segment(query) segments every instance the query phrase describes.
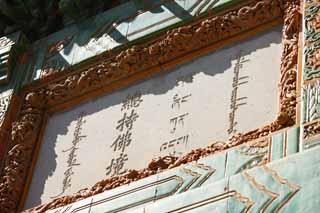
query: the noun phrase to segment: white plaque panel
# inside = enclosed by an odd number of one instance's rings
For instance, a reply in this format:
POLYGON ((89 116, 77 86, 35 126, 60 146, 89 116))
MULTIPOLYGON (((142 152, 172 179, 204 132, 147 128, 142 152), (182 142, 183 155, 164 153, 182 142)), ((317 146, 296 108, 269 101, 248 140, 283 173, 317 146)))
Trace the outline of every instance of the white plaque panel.
POLYGON ((70 110, 54 114, 48 121, 39 156, 35 169, 26 204, 26 209, 45 202, 57 197, 73 193, 83 188, 93 186, 97 181, 124 173, 128 169, 141 169, 146 167, 152 158, 169 154, 181 155, 195 148, 204 147, 215 141, 226 140, 235 133, 244 132, 260 127, 273 121, 278 113, 278 85, 280 74, 280 61, 282 49, 281 40, 281 28, 277 27, 250 39, 224 48, 212 53, 179 66, 170 71, 145 80, 128 87, 75 107, 70 110))

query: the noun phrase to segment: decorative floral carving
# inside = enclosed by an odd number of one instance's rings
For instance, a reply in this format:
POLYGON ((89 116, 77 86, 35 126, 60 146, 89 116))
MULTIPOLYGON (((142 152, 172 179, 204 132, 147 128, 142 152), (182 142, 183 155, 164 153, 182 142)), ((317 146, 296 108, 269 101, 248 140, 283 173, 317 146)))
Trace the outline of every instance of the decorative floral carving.
POLYGON ((303 129, 303 138, 306 139, 307 139, 320 133, 320 122, 318 121, 310 124, 305 125, 303 129))
POLYGON ((313 52, 309 57, 307 60, 307 63, 310 64, 311 68, 314 70, 319 70, 320 68, 320 49, 318 49, 314 51, 313 52))
POLYGON ((23 190, 23 186, 28 169, 28 164, 31 160, 35 141, 40 129, 45 109, 109 84, 129 75, 147 70, 157 65, 167 63, 190 52, 200 49, 220 40, 230 37, 274 20, 282 16, 284 11, 284 29, 283 33, 284 45, 281 68, 280 97, 281 110, 277 119, 271 124, 244 134, 238 134, 225 143, 221 142, 215 143, 205 148, 194 150, 181 158, 165 157, 152 161, 147 169, 139 171, 131 170, 125 175, 101 181, 91 188, 80 191, 74 195, 58 198, 47 204, 37 207, 31 211, 43 212, 47 210, 56 208, 114 188, 151 175, 165 169, 175 167, 248 141, 264 136, 289 125, 295 121, 297 52, 299 27, 299 0, 285 2, 278 0, 252 0, 246 5, 228 11, 224 14, 174 29, 170 30, 150 44, 138 44, 95 63, 83 70, 71 73, 62 79, 55 80, 34 90, 26 95, 17 119, 12 125, 11 138, 11 144, 0 183, 0 208, 2 212, 15 212, 23 190))
POLYGON ((11 139, 10 143, 11 147, 6 157, 4 171, 2 171, 2 175, 0 185, 0 208, 2 212, 15 212, 19 200, 24 186, 25 177, 32 154, 36 134, 35 133, 39 130, 42 117, 41 116, 43 112, 41 109, 42 105, 42 99, 39 99, 39 94, 31 93, 26 96, 25 101, 18 120, 12 124, 11 139))
POLYGON ((280 92, 280 112, 287 114, 291 118, 293 123, 295 121, 296 109, 296 87, 298 52, 298 45, 300 25, 301 19, 301 15, 299 11, 299 4, 297 0, 286 3, 286 8, 284 20, 283 37, 283 51, 281 61, 281 68, 280 66, 281 77, 279 86, 280 92))
POLYGON ((305 4, 305 24, 304 29, 305 27, 305 43, 304 56, 305 60, 304 73, 304 80, 311 80, 315 78, 320 77, 320 66, 319 62, 320 56, 320 5, 319 1, 315 0, 308 0, 305 4))

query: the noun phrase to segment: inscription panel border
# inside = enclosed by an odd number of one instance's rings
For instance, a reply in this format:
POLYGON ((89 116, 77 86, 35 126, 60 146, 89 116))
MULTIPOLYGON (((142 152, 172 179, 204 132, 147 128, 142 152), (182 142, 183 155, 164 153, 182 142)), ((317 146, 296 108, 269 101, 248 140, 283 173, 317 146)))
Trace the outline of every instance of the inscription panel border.
POLYGON ((17 111, 10 133, 10 137, 2 140, 10 140, 0 181, 0 209, 4 212, 14 212, 23 206, 33 168, 41 142, 42 135, 46 125, 47 118, 52 113, 74 106, 83 101, 124 86, 136 81, 166 70, 177 64, 207 53, 225 44, 247 37, 265 29, 283 22, 283 51, 280 71, 279 96, 280 104, 279 114, 276 120, 270 124, 242 134, 237 134, 225 143, 214 143, 206 148, 190 152, 181 158, 171 157, 161 158, 150 163, 148 168, 141 171, 132 171, 128 174, 99 182, 90 189, 77 193, 73 195, 55 199, 51 202, 33 209, 41 212, 59 207, 93 195, 108 189, 109 185, 118 186, 152 175, 162 169, 172 168, 208 155, 272 133, 283 128, 296 124, 296 96, 298 64, 298 48, 301 17, 299 9, 300 1, 294 0, 289 2, 280 0, 248 0, 228 10, 222 11, 218 14, 210 14, 206 17, 168 31, 157 37, 131 46, 102 54, 80 66, 73 67, 63 73, 55 73, 30 86, 26 87, 20 96, 22 104, 17 111))

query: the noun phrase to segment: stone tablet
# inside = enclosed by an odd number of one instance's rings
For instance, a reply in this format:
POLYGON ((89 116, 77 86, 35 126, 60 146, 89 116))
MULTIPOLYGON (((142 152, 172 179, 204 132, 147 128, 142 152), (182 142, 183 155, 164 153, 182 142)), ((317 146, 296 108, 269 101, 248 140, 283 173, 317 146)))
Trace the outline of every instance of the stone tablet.
POLYGON ((176 67, 169 71, 137 83, 129 87, 102 96, 66 111, 52 115, 48 122, 35 168, 25 208, 29 208, 57 197, 73 193, 85 187, 90 187, 102 179, 123 174, 129 169, 141 169, 146 167, 152 158, 165 155, 181 155, 193 149, 206 146, 215 141, 224 141, 236 133, 243 133, 270 123, 274 120, 279 110, 278 95, 278 86, 280 74, 280 62, 282 49, 281 40, 281 27, 277 27, 244 41, 226 47, 176 67))

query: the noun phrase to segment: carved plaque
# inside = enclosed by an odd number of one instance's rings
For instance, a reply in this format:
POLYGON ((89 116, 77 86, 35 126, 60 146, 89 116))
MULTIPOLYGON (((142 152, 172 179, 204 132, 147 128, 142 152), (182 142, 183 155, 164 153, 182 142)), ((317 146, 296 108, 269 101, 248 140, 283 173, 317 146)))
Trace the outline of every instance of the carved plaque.
POLYGON ((25 208, 29 208, 57 197, 75 192, 85 187, 90 187, 100 180, 110 177, 121 175, 129 169, 138 169, 145 168, 152 158, 165 155, 180 155, 193 149, 206 146, 215 141, 225 141, 234 134, 243 133, 272 122, 279 112, 278 93, 279 73, 282 48, 281 41, 281 27, 277 27, 244 41, 228 46, 184 64, 179 65, 167 72, 142 81, 123 89, 102 96, 68 110, 55 114, 50 117, 43 137, 40 151, 34 172, 25 208))

